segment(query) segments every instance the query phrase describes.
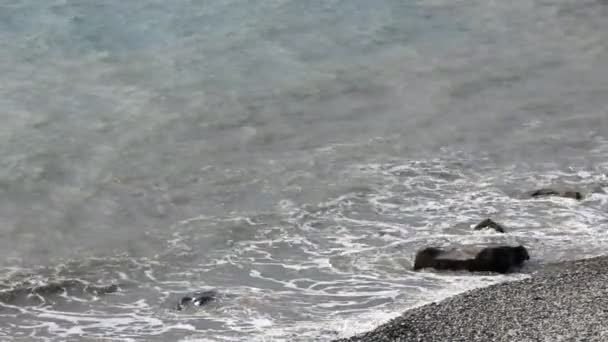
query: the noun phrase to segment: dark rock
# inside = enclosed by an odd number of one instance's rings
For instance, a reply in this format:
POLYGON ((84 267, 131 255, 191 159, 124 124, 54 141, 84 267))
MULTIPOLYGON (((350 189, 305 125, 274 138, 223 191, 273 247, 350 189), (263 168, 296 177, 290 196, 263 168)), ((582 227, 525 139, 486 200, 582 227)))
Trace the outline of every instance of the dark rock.
POLYGON ((103 295, 118 292, 119 288, 117 284, 110 284, 112 285, 104 286, 89 286, 90 291, 97 295, 103 295))
POLYGON ((489 228, 493 229, 498 232, 503 233, 505 233, 504 227, 489 218, 482 221, 474 227, 474 230, 480 230, 485 228, 489 228))
POLYGON ((581 192, 577 191, 567 190, 561 191, 553 189, 548 188, 539 189, 534 191, 530 193, 530 197, 534 198, 539 197, 557 196, 561 197, 570 198, 578 200, 582 200, 583 196, 581 192))
POLYGON ((529 260, 529 255, 525 247, 521 246, 464 246, 447 250, 442 249, 435 247, 428 247, 418 252, 415 259, 414 266, 414 270, 418 270, 424 268, 433 268, 439 270, 445 270, 460 271, 464 270, 472 272, 490 272, 507 273, 522 266, 525 260, 529 260))
POLYGON ((425 268, 434 268, 440 270, 469 270, 472 266, 472 261, 474 257, 473 253, 464 252, 465 255, 458 255, 459 252, 462 253, 463 251, 458 251, 454 250, 446 251, 436 247, 427 247, 417 253, 414 264, 414 270, 417 270, 425 268))
POLYGON ((581 200, 583 199, 583 194, 577 191, 566 191, 562 193, 562 195, 563 197, 572 198, 572 199, 581 200))
POLYGON ((181 298, 177 306, 177 310, 181 310, 186 307, 193 306, 202 306, 216 299, 217 295, 217 291, 213 290, 210 290, 196 293, 192 296, 185 296, 181 298))
POLYGON ((491 272, 506 273, 512 270, 512 269, 521 267, 525 261, 530 259, 529 255, 525 247, 520 245, 515 247, 511 246, 503 246, 484 248, 474 259, 472 271, 486 271, 491 272))

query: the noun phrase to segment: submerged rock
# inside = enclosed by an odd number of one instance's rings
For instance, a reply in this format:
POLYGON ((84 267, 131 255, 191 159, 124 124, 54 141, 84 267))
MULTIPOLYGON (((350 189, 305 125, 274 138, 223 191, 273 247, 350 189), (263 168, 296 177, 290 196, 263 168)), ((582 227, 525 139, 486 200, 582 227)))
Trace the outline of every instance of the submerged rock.
POLYGON ((505 231, 504 227, 489 218, 482 221, 474 227, 474 230, 480 230, 486 228, 494 229, 496 231, 501 233, 505 233, 505 231))
POLYGON ((578 200, 582 200, 583 196, 581 192, 577 191, 569 190, 559 190, 548 188, 543 188, 534 191, 530 193, 530 197, 534 198, 538 197, 542 197, 555 196, 575 199, 578 200))
POLYGON ((465 246, 449 249, 443 249, 436 247, 427 247, 418 252, 415 259, 414 270, 426 268, 433 268, 439 270, 445 270, 460 271, 464 270, 472 272, 488 272, 507 273, 522 266, 524 262, 530 258, 525 246, 519 246, 465 246))
POLYGON ((192 306, 202 306, 216 299, 217 295, 218 295, 217 291, 213 290, 205 291, 193 294, 193 296, 186 296, 182 297, 177 305, 177 310, 182 310, 187 307, 192 306))

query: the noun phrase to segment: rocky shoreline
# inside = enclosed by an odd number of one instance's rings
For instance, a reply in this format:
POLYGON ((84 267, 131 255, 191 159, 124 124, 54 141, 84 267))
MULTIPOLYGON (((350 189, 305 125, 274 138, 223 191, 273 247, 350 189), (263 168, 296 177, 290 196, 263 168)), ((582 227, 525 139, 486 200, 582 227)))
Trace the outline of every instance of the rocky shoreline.
POLYGON ((608 341, 608 286, 608 256, 550 264, 532 274, 528 279, 498 284, 465 292, 437 303, 433 303, 413 309, 369 332, 334 342, 383 341, 485 341, 608 341))

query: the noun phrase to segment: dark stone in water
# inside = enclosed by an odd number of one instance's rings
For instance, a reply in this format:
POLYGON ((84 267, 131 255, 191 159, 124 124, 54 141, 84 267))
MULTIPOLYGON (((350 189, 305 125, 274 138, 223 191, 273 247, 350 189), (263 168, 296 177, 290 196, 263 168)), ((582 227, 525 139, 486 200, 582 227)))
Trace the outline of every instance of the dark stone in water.
POLYGON ((557 196, 561 197, 570 198, 578 200, 582 200, 583 196, 581 192, 577 191, 568 190, 560 191, 554 189, 548 188, 539 189, 534 191, 529 196, 533 198, 540 197, 557 196))
POLYGON ((493 229, 498 232, 502 233, 506 233, 504 227, 489 218, 482 221, 474 227, 474 230, 480 230, 485 228, 489 228, 493 229))
POLYGON ((522 266, 524 262, 530 258, 526 248, 521 246, 464 246, 447 250, 435 247, 427 247, 417 253, 414 265, 414 270, 426 268, 433 268, 439 270, 443 270, 479 272, 488 272, 507 273, 522 266))
POLYGON ((117 292, 119 290, 118 285, 114 284, 113 284, 106 286, 102 286, 90 287, 91 290, 94 294, 99 295, 103 295, 117 292))
POLYGON ((196 293, 192 296, 185 296, 181 298, 177 306, 177 310, 181 310, 186 307, 193 306, 201 306, 206 304, 216 299, 217 295, 217 291, 213 290, 210 290, 202 292, 196 293))

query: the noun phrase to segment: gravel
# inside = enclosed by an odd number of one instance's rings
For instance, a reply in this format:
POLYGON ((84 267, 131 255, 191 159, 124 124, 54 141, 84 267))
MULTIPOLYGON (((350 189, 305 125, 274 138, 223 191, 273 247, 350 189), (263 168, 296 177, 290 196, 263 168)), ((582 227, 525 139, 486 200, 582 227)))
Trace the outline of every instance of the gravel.
POLYGON ((465 341, 469 342, 478 341, 608 341, 608 256, 551 264, 532 274, 532 278, 499 284, 466 292, 437 303, 433 303, 407 311, 401 316, 369 332, 339 341, 465 341))

